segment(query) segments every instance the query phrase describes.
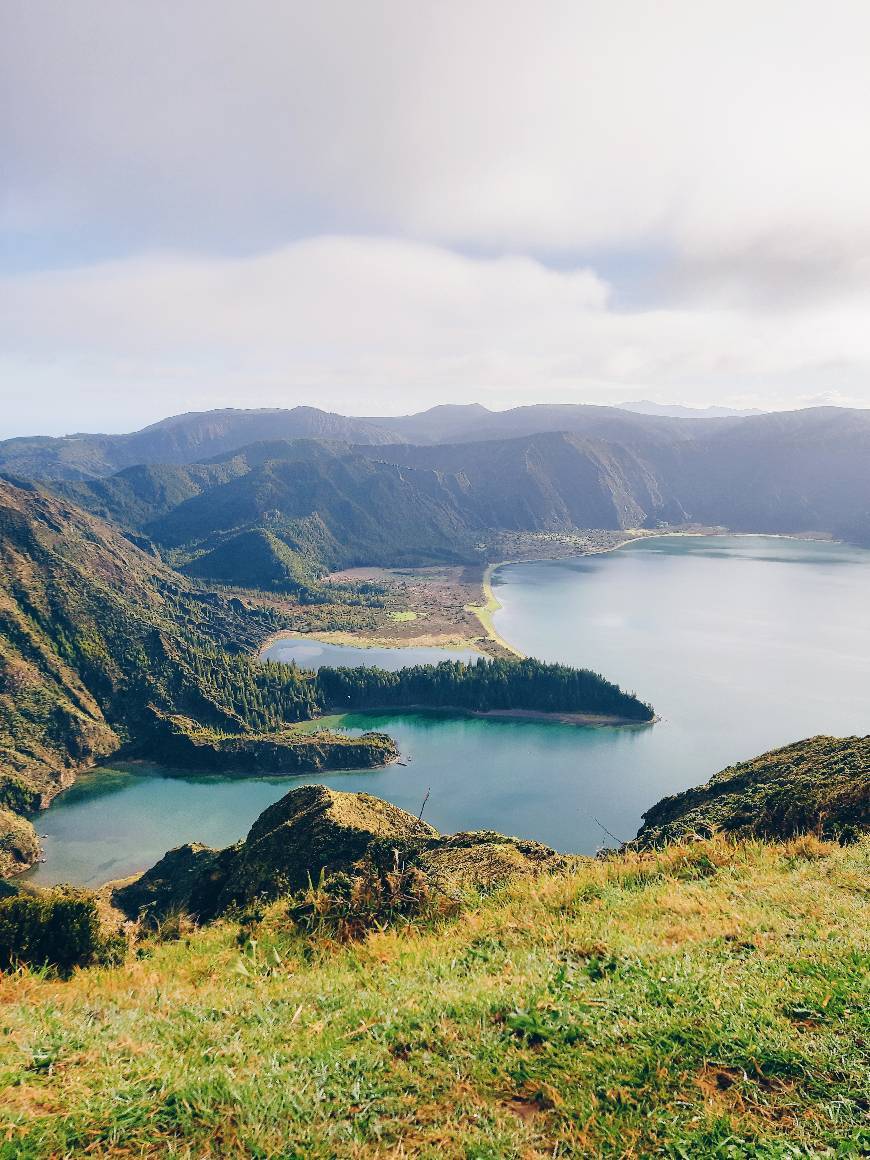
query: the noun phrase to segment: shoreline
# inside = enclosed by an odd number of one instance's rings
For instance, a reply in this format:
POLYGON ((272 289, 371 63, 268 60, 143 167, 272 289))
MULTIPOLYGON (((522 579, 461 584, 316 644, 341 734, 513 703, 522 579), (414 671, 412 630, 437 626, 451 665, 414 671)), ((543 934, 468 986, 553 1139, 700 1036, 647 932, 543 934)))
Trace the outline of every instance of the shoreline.
POLYGON ((524 720, 556 724, 589 727, 646 727, 657 723, 660 719, 657 715, 648 720, 640 720, 614 715, 564 711, 550 711, 519 709, 476 710, 455 706, 420 705, 371 707, 347 710, 337 716, 375 715, 380 716, 414 713, 448 714, 483 719, 524 720))
POLYGON ((441 648, 447 650, 465 649, 485 657, 499 654, 488 651, 487 645, 521 660, 526 655, 497 632, 492 616, 503 607, 493 589, 493 577, 500 568, 525 563, 540 563, 612 553, 638 542, 653 539, 703 537, 763 538, 828 543, 841 542, 824 534, 803 533, 735 532, 723 527, 691 530, 660 530, 628 529, 623 533, 624 538, 606 546, 590 546, 567 555, 543 555, 536 559, 510 558, 484 564, 480 583, 482 602, 462 605, 462 609, 475 617, 483 632, 483 639, 460 635, 428 634, 398 640, 377 634, 347 630, 304 631, 299 629, 278 630, 267 637, 256 651, 256 658, 262 662, 264 652, 280 640, 290 638, 364 649, 441 648))
POLYGON ((524 659, 524 654, 499 634, 495 628, 492 615, 503 607, 495 595, 492 584, 492 577, 497 570, 512 561, 502 561, 488 564, 484 568, 481 583, 481 587, 483 598, 482 604, 478 605, 469 604, 465 606, 465 611, 471 612, 477 619, 483 628, 486 638, 519 659, 524 659))
POLYGON ((504 567, 520 564, 549 563, 590 556, 613 553, 638 542, 662 538, 769 538, 802 542, 825 543, 844 543, 832 536, 820 533, 815 534, 752 532, 736 532, 723 528, 705 530, 645 531, 641 529, 634 530, 619 542, 605 547, 591 547, 569 556, 542 557, 538 560, 518 559, 498 561, 485 567, 482 583, 485 599, 483 606, 466 606, 466 610, 475 613, 489 638, 522 659, 524 655, 500 636, 491 625, 491 614, 503 607, 492 590, 492 578, 496 571, 504 567))

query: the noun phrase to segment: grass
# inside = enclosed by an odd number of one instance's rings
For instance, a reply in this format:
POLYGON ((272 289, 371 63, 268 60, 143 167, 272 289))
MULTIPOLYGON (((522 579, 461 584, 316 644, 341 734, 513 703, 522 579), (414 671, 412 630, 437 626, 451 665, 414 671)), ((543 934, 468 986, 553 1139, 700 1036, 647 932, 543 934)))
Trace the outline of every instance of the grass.
POLYGON ((393 611, 389 614, 391 619, 397 622, 409 622, 417 619, 417 612, 410 610, 402 610, 400 611, 393 611))
POLYGON ((308 939, 289 930, 284 903, 269 909, 240 950, 237 926, 222 924, 164 943, 143 943, 122 968, 79 971, 67 982, 20 971, 0 983, 0 1157, 106 1156, 355 1158, 409 1156, 490 1160, 565 1157, 779 1158, 866 1155, 870 1144, 867 903, 870 841, 844 848, 804 837, 778 847, 718 840, 578 865, 568 873, 515 884, 440 925, 383 930, 350 947, 308 939))

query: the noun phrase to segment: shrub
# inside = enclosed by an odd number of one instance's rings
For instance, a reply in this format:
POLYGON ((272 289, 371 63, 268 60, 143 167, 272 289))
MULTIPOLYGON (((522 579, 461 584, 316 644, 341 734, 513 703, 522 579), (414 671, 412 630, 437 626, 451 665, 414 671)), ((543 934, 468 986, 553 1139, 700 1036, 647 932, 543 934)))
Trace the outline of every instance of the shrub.
POLYGON ((335 938, 343 942, 364 938, 371 930, 381 930, 388 926, 428 918, 445 917, 456 912, 460 905, 430 882, 420 869, 401 862, 398 850, 392 850, 392 862, 386 863, 372 853, 349 874, 341 872, 321 877, 317 885, 298 895, 289 908, 289 915, 298 926, 310 933, 335 938))
POLYGON ((39 967, 53 966, 66 975, 75 967, 110 961, 119 953, 118 939, 107 939, 103 934, 94 897, 86 892, 67 887, 59 887, 41 894, 21 894, 0 900, 0 970, 22 964, 39 967))

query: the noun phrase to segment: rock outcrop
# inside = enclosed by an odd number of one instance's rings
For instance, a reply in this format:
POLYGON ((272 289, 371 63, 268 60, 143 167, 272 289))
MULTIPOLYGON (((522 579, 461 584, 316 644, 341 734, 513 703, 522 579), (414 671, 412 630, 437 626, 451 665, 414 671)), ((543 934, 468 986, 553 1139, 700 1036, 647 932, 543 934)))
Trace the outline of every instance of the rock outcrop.
POLYGON ((4 808, 0 808, 0 879, 11 877, 26 870, 36 862, 40 853, 38 839, 32 824, 26 819, 4 808))
POLYGON ((550 848, 487 831, 442 836, 431 825, 370 794, 337 792, 321 785, 309 785, 293 790, 261 814, 243 841, 221 851, 198 845, 187 845, 171 851, 138 879, 113 891, 113 903, 132 918, 144 911, 156 917, 181 909, 205 922, 239 906, 301 890, 325 873, 350 870, 375 848, 394 848, 438 885, 490 889, 519 874, 537 873, 563 863, 550 848))
POLYGON ((870 737, 841 738, 818 736, 770 752, 717 773, 705 784, 662 799, 643 815, 645 821, 632 846, 650 847, 696 835, 706 836, 717 830, 743 838, 785 839, 802 833, 818 833, 821 837, 845 842, 853 841, 870 828, 870 737))

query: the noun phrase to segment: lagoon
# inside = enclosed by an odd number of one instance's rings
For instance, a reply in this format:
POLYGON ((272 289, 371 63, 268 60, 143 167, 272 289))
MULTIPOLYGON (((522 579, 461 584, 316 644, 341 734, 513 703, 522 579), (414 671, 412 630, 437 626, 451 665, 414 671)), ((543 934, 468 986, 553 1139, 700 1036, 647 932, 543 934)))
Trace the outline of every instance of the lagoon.
MULTIPOLYGON (((508 565, 495 572, 496 630, 525 653, 593 668, 651 701, 661 719, 655 726, 586 728, 534 721, 466 718, 434 713, 343 716, 337 723, 350 730, 382 729, 396 737, 408 765, 319 777, 247 779, 180 775, 156 766, 132 765, 88 774, 36 819, 48 860, 29 874, 38 883, 70 881, 91 886, 141 870, 172 846, 194 839, 221 846, 243 835, 260 812, 294 785, 317 780, 338 789, 370 791, 416 813, 431 786, 425 818, 444 831, 487 827, 541 840, 561 850, 585 853, 635 834, 643 811, 662 796, 698 783, 728 764, 814 733, 852 734, 870 732, 870 552, 841 544, 757 536, 671 536, 638 541, 610 553, 558 561, 508 565)), ((372 649, 350 650, 355 663, 371 664, 372 649)))

